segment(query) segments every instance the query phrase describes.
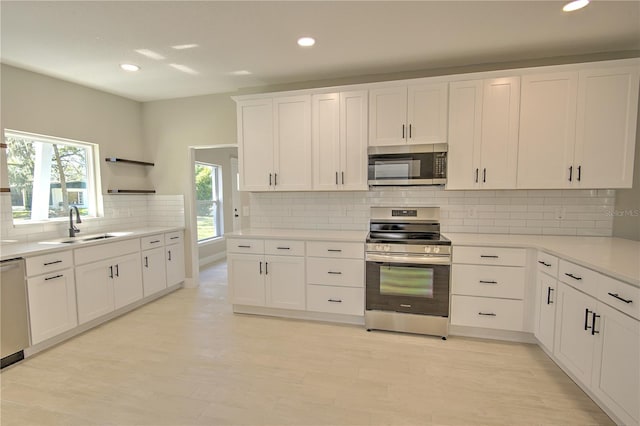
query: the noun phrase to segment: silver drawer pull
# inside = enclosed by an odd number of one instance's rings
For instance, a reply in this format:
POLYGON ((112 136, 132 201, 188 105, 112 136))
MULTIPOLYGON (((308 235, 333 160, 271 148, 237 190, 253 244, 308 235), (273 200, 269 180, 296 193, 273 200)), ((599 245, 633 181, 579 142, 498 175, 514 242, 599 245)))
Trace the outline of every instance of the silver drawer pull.
POLYGON ((543 261, 538 261, 539 264, 541 264, 546 267, 550 267, 552 265, 543 261))
POLYGON ((65 276, 62 274, 58 274, 60 275, 56 275, 51 277, 44 278, 45 282, 46 281, 57 279, 65 276))
POLYGON ((610 292, 607 294, 615 298, 628 304, 634 302, 630 299, 625 299, 621 297, 620 297, 618 293, 610 293, 610 292))
POLYGON ((342 273, 343 272, 335 271, 328 271, 328 274, 341 275, 342 273))
POLYGON ((60 263, 64 262, 61 260, 55 260, 57 261, 48 262, 43 264, 43 266, 47 266, 60 263))
POLYGON ((329 249, 326 251, 331 252, 342 252, 342 250, 338 249, 329 249))
POLYGON ((410 308, 413 306, 409 304, 400 304, 400 307, 406 308, 410 308))
POLYGON ((342 303, 342 300, 338 299, 328 299, 328 302, 337 303, 342 303))
POLYGON ((481 258, 494 258, 496 259, 500 257, 496 255, 495 255, 480 255, 481 258))
POLYGON ((479 280, 480 283, 487 284, 499 284, 497 283, 499 282, 495 281, 479 280))
POLYGON ((479 312, 478 315, 485 316, 494 316, 492 317, 498 316, 494 313, 489 313, 479 312))

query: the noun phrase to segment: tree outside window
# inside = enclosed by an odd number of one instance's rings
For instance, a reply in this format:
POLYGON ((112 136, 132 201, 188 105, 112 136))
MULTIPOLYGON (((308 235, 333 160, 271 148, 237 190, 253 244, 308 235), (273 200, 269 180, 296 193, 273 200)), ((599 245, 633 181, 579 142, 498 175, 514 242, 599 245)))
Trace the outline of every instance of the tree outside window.
POLYGON ((34 220, 45 220, 68 216, 69 206, 77 206, 82 216, 96 216, 96 196, 93 173, 93 152, 95 145, 11 131, 5 133, 5 140, 8 146, 7 153, 7 162, 14 222, 34 220))
POLYGON ((223 234, 222 207, 222 184, 221 167, 217 165, 196 162, 195 167, 196 210, 197 220, 197 233, 198 241, 202 241, 214 238, 219 237, 223 234))

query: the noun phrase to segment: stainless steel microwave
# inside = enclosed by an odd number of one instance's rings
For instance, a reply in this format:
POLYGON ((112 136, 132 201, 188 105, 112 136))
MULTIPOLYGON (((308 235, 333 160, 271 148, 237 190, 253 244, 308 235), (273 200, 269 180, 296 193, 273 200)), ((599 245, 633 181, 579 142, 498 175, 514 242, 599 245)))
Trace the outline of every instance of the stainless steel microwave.
POLYGON ((447 166, 447 144, 430 144, 428 145, 412 145, 377 147, 368 147, 368 185, 373 186, 386 185, 390 186, 413 185, 442 185, 446 184, 447 166))

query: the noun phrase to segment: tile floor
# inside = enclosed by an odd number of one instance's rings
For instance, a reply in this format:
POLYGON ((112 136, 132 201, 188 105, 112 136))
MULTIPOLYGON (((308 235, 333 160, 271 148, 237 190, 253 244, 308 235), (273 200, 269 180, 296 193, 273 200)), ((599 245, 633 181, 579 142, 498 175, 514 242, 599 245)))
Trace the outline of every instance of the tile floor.
POLYGON ((452 337, 447 341, 429 337, 382 332, 367 333, 362 327, 233 314, 226 300, 226 263, 219 263, 201 272, 201 288, 180 290, 1 372, 1 426, 24 425, 444 425, 576 425, 613 423, 537 346, 452 337))

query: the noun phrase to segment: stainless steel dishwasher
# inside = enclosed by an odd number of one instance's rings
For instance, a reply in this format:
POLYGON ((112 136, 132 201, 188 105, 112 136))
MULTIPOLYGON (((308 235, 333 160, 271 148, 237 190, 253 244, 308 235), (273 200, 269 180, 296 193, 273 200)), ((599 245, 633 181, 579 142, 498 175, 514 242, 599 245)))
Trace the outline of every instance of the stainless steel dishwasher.
POLYGON ((25 278, 25 265, 23 258, 0 261, 0 352, 1 358, 0 369, 24 359, 24 354, 23 350, 29 346, 29 336, 26 283, 25 278))

